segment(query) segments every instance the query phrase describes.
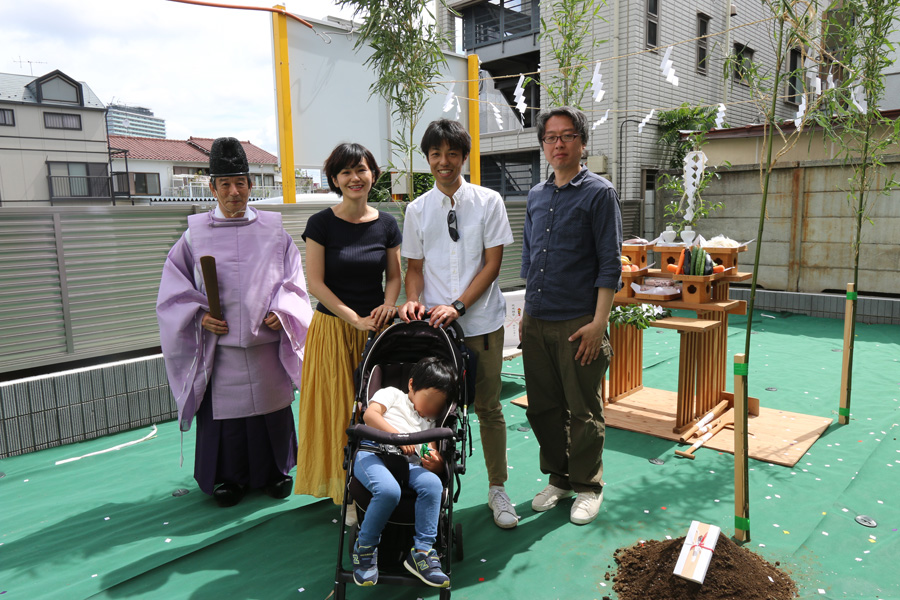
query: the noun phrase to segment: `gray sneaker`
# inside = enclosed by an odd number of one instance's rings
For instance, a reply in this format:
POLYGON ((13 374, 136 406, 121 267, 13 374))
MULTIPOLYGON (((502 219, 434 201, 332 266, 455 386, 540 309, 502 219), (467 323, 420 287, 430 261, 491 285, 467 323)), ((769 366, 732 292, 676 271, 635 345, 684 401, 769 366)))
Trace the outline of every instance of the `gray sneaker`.
POLYGON ((542 512, 550 509, 556 506, 560 500, 570 497, 574 495, 574 491, 562 489, 551 484, 547 486, 534 497, 532 504, 532 509, 536 512, 542 512))
POLYGON ((499 527, 504 529, 508 529, 516 527, 518 523, 518 516, 507 494, 502 486, 491 486, 489 489, 489 499, 488 506, 492 511, 495 524, 499 527))

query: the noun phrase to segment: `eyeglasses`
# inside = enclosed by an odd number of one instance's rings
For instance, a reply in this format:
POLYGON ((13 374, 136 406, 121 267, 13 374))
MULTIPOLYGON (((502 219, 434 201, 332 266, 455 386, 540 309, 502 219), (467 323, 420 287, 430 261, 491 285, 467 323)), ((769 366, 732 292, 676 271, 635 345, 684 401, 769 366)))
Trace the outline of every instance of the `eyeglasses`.
POLYGON ((550 145, 555 144, 560 138, 564 143, 569 143, 580 137, 580 133, 572 133, 570 134, 565 134, 558 136, 554 135, 542 137, 542 143, 550 145))
POLYGON ((456 222, 457 222, 455 209, 451 209, 448 214, 447 219, 448 228, 449 234, 451 238, 454 242, 458 241, 460 236, 458 230, 456 226, 456 222))

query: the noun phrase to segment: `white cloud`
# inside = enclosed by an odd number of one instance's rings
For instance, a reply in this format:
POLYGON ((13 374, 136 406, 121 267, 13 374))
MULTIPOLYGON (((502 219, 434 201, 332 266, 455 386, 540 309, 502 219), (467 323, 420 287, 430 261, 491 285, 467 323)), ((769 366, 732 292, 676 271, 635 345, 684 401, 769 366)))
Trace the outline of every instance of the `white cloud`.
MULTIPOLYGON (((271 13, 195 6, 162 0, 43 0, 39 2, 4 2, 2 31, 4 55, 0 57, 0 72, 40 75, 58 69, 89 86, 104 103, 117 102, 146 107, 166 121, 168 138, 235 136, 277 154, 277 142, 272 50, 271 13)), ((352 13, 334 6, 330 0, 296 0, 284 4, 288 10, 301 16, 323 19, 329 14, 349 18, 352 13)), ((274 2, 219 0, 228 3, 271 7, 274 2)))

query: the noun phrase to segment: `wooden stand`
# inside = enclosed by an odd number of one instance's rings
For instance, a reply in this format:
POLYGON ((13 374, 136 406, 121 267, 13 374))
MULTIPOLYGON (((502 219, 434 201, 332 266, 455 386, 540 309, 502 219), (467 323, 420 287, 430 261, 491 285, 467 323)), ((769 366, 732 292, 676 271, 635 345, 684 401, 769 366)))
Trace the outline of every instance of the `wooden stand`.
MULTIPOLYGON (((648 298, 639 294, 629 298, 615 297, 615 304, 650 303, 667 308, 697 311, 697 319, 672 317, 655 321, 651 326, 678 330, 680 337, 680 347, 676 418, 672 431, 678 435, 691 428, 698 420, 724 400, 733 406, 733 395, 726 392, 727 331, 728 313, 745 314, 746 302, 729 299, 731 277, 726 279, 722 274, 703 276, 674 275, 655 270, 649 270, 650 275, 683 280, 682 300, 666 301, 648 298), (687 291, 690 285, 702 284, 702 289, 687 291)), ((613 402, 643 389, 641 374, 633 366, 641 361, 634 356, 642 354, 642 337, 635 337, 614 348, 614 356, 610 364, 609 397, 613 402)), ((754 414, 759 412, 759 399, 752 399, 751 404, 754 414)), ((657 251, 676 251, 673 247, 656 247, 657 251)))
POLYGON ((743 245, 735 248, 719 247, 711 247, 703 246, 703 248, 710 256, 715 264, 724 266, 726 268, 732 268, 737 273, 738 261, 738 254, 747 250, 747 245, 743 245))
POLYGON ((684 247, 683 245, 675 245, 671 246, 653 246, 651 250, 660 255, 660 262, 659 264, 661 272, 668 273, 666 267, 670 264, 676 264, 684 247))
POLYGON ((643 269, 647 267, 647 256, 648 248, 652 247, 648 245, 634 245, 622 244, 622 255, 629 259, 631 263, 643 269))
POLYGON ((610 376, 608 390, 608 402, 615 402, 642 389, 642 352, 629 351, 629 348, 643 348, 643 330, 632 325, 611 325, 610 330, 610 341, 614 357, 610 364, 610 376), (622 356, 621 361, 615 358, 622 356))

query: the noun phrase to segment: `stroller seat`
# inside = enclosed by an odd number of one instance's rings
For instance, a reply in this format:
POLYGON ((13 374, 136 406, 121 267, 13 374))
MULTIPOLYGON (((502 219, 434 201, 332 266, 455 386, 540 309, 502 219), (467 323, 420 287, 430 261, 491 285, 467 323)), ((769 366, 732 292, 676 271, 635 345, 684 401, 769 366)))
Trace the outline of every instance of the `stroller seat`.
MULTIPOLYGON (((369 401, 378 390, 389 386, 404 390, 407 386, 410 372, 414 363, 389 363, 384 365, 377 365, 371 370, 366 396, 369 401)), ((400 502, 389 519, 389 524, 414 526, 416 492, 407 486, 402 485, 400 502)), ((348 488, 351 500, 356 502, 358 522, 362 522, 365 512, 372 497, 371 493, 351 472, 348 488)), ((437 426, 442 426, 456 410, 456 402, 450 402, 436 419, 437 426)), ((443 487, 442 505, 446 504, 448 493, 447 484, 450 476, 449 469, 445 464, 444 472, 439 474, 443 487)), ((357 411, 363 412, 365 408, 360 400, 357 405, 357 411)), ((405 462, 403 457, 396 457, 399 462, 405 462)))

